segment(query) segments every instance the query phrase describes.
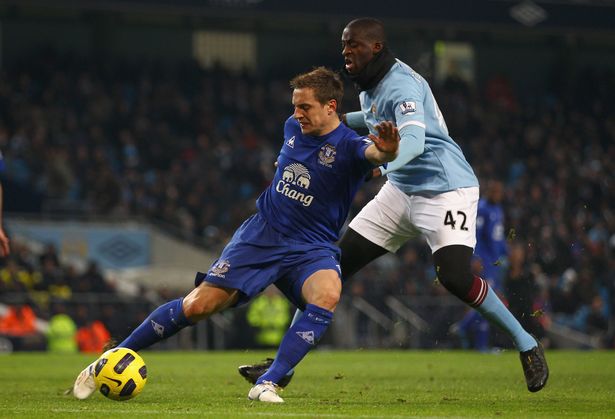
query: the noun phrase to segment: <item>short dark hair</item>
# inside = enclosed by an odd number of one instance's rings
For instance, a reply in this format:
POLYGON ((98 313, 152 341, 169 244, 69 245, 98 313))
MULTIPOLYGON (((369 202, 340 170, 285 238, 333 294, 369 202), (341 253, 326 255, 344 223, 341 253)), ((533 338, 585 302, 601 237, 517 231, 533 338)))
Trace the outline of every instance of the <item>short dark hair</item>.
POLYGON ((384 26, 383 22, 377 19, 369 17, 364 17, 353 20, 346 25, 346 27, 351 27, 354 29, 359 31, 368 41, 375 42, 380 42, 383 44, 387 44, 386 35, 384 26))
POLYGON ((339 108, 344 94, 343 83, 339 75, 330 69, 321 66, 315 68, 309 72, 297 75, 290 82, 290 88, 295 89, 310 88, 314 90, 314 95, 317 101, 324 105, 331 99, 336 100, 339 108))

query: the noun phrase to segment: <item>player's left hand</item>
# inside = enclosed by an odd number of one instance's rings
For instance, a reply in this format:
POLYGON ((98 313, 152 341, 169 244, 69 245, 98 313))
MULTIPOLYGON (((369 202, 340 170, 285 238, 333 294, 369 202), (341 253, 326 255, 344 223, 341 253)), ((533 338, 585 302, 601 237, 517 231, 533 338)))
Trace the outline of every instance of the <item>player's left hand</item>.
POLYGON ((384 153, 394 153, 398 150, 400 138, 397 127, 391 121, 384 121, 381 123, 374 126, 378 132, 378 136, 371 134, 367 135, 371 139, 378 150, 384 153))

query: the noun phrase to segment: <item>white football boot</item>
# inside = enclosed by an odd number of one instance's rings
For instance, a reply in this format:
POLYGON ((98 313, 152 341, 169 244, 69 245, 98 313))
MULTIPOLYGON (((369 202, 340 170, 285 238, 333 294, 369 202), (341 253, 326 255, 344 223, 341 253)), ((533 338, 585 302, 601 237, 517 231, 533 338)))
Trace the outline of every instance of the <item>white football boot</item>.
POLYGON ((277 386, 270 381, 264 381, 263 383, 255 385, 249 392, 248 397, 249 400, 265 402, 274 403, 283 403, 284 401, 277 393, 277 386))
POLYGON ((94 372, 95 366, 97 361, 94 362, 87 366, 77 377, 74 383, 72 392, 74 396, 78 399, 82 400, 86 399, 93 394, 96 389, 96 384, 94 378, 94 372))

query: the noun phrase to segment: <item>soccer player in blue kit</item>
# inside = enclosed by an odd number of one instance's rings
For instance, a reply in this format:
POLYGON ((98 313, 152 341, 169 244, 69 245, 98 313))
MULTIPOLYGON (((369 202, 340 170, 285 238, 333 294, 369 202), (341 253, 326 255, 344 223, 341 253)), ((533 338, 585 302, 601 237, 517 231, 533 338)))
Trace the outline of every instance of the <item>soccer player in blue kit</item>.
POLYGON ((500 180, 492 179, 487 182, 486 196, 480 199, 478 204, 477 221, 477 242, 475 252, 475 256, 480 262, 482 266, 482 274, 484 278, 489 284, 493 288, 499 293, 502 289, 502 266, 505 261, 508 252, 507 248, 504 221, 504 211, 502 207, 502 202, 504 195, 504 185, 500 180))
MULTIPOLYGON (((277 161, 277 168, 273 181, 257 200, 258 212, 243 223, 206 274, 197 273, 194 289, 186 297, 171 301, 155 309, 119 346, 138 351, 175 334, 180 330, 227 308, 244 304, 275 282, 284 293, 303 313, 285 335, 280 345, 276 361, 265 375, 258 380, 248 395, 248 399, 269 402, 284 402, 277 393, 276 383, 314 347, 329 326, 341 292, 340 249, 334 244, 347 217, 353 197, 367 174, 376 166, 392 161, 397 155, 400 134, 391 122, 384 122, 378 125, 368 141, 340 122, 337 110, 343 96, 343 84, 339 76, 330 70, 321 67, 295 77, 291 82, 294 113, 284 124, 284 142, 277 161)), ((93 374, 94 364, 90 364, 76 379, 72 392, 79 399, 87 398, 95 389, 93 374)))
MULTIPOLYGON (((387 175, 388 180, 373 200, 368 203, 350 223, 339 244, 342 253, 341 268, 344 281, 370 262, 388 252, 396 252, 406 241, 423 234, 432 251, 436 273, 440 283, 450 292, 500 327, 510 336, 519 352, 528 390, 534 393, 543 388, 547 382, 549 371, 541 344, 521 326, 484 279, 471 273, 471 263, 476 240, 475 225, 479 195, 478 180, 459 147, 450 136, 444 119, 430 88, 424 78, 403 62, 395 58, 387 47, 384 26, 378 19, 362 18, 348 22, 342 33, 342 53, 345 65, 343 70, 358 87, 361 111, 347 113, 343 119, 351 128, 367 127, 373 134, 381 121, 394 121, 401 137, 399 155, 393 162, 375 169, 374 176, 387 175)), ((267 369, 269 362, 238 367, 240 374, 252 382, 267 369)), ((280 385, 287 384, 292 376, 291 372, 280 385)))

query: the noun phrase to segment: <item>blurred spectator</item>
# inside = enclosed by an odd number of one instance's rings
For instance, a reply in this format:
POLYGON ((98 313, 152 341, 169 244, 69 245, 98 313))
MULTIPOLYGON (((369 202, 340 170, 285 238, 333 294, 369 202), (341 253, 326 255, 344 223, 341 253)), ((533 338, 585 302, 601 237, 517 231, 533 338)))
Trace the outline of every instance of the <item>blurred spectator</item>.
POLYGON ((16 305, 8 307, 7 313, 0 318, 0 334, 16 337, 21 337, 34 334, 37 332, 35 321, 36 321, 36 316, 30 305, 16 305))
POLYGON ((77 352, 78 348, 76 339, 77 327, 74 321, 69 315, 65 313, 65 308, 62 306, 56 306, 54 310, 55 314, 50 318, 47 331, 48 349, 51 352, 66 353, 72 353, 77 352))
POLYGON ((94 261, 90 261, 85 272, 82 273, 75 281, 74 291, 77 292, 106 293, 113 293, 114 291, 113 287, 105 280, 103 275, 99 268, 98 264, 94 261))
POLYGON ((39 257, 39 262, 42 267, 46 265, 50 267, 56 268, 60 268, 60 262, 55 244, 51 243, 46 243, 43 253, 39 257))
POLYGON ((604 336, 608 329, 608 319, 605 312, 605 308, 603 300, 600 295, 595 295, 592 300, 589 313, 587 316, 586 323, 587 332, 593 336, 604 336))
POLYGON ((539 338, 543 338, 545 334, 541 324, 538 320, 540 316, 545 315, 545 307, 537 306, 537 297, 538 287, 533 275, 526 262, 525 245, 519 242, 515 242, 509 246, 508 266, 505 273, 503 282, 504 292, 508 302, 509 309, 527 331, 539 338))
POLYGON ((78 329, 76 337, 79 350, 82 352, 98 354, 102 353, 104 347, 110 340, 111 336, 104 323, 98 320, 94 320, 94 321, 78 329))
POLYGON ((285 333, 290 322, 290 305, 286 298, 274 287, 270 286, 249 305, 246 316, 249 325, 256 329, 256 343, 261 347, 277 347, 281 341, 285 333))
POLYGON ((102 321, 98 320, 93 320, 88 306, 80 303, 77 307, 75 317, 78 328, 76 336, 76 340, 80 352, 101 354, 106 343, 110 340, 111 336, 109 332, 102 321))
POLYGON ((17 262, 14 258, 10 257, 6 259, 4 267, 0 269, 0 292, 26 292, 34 288, 36 284, 40 281, 40 274, 34 274, 19 266, 17 262))

